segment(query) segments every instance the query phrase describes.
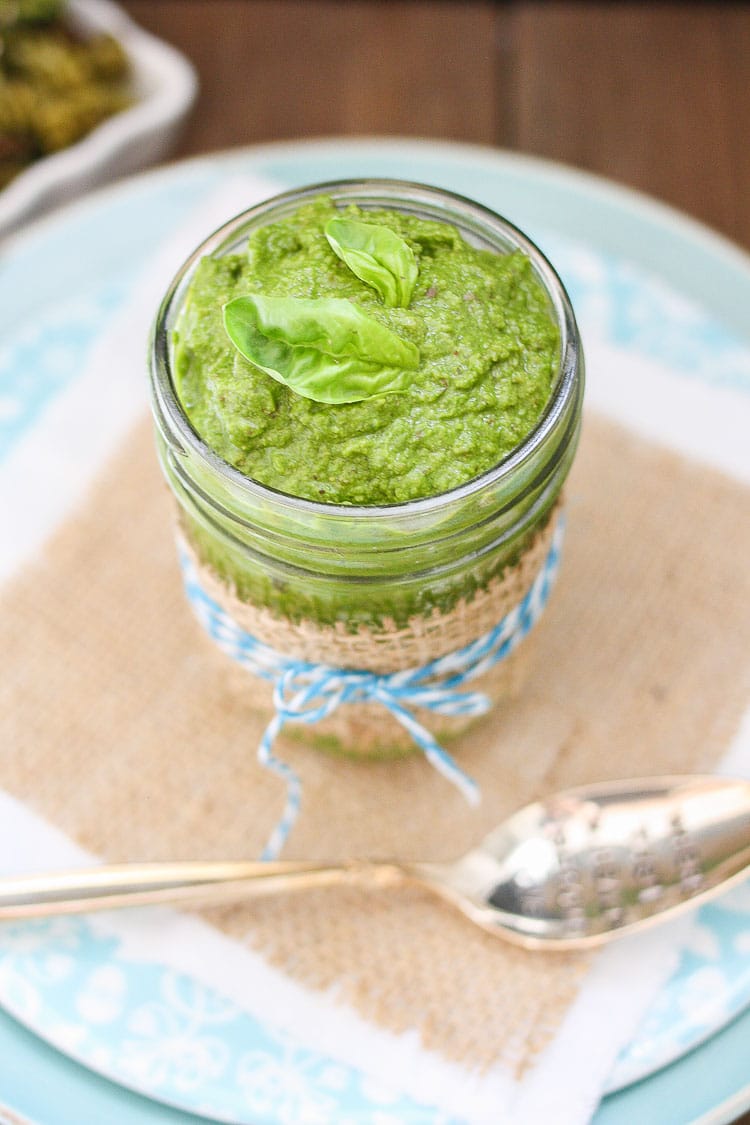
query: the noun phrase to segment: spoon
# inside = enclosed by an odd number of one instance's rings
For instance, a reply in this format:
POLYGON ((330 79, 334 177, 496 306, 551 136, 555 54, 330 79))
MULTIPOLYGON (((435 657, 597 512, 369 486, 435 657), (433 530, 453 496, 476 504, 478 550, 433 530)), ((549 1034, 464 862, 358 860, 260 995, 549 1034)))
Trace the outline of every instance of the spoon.
POLYGON ((612 782, 567 790, 524 807, 491 832, 478 846, 453 863, 351 861, 333 865, 308 861, 230 861, 129 864, 0 879, 0 921, 166 902, 210 903, 341 884, 383 888, 410 883, 429 888, 489 932, 529 949, 585 949, 657 922, 721 892, 750 870, 750 782, 707 776, 677 776, 612 782))

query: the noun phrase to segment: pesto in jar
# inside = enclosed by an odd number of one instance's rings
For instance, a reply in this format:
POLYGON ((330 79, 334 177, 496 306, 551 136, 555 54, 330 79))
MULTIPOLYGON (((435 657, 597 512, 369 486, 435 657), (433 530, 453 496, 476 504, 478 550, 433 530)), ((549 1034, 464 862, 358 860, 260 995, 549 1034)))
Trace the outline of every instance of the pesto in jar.
POLYGON ((547 297, 526 256, 519 251, 501 255, 469 245, 451 225, 391 210, 338 209, 328 198, 319 198, 288 217, 253 232, 244 252, 202 259, 192 277, 174 333, 174 370, 178 396, 196 432, 223 459, 249 478, 284 492, 315 501, 359 506, 392 504, 444 493, 498 464, 531 432, 545 408, 559 362, 559 334, 547 297), (360 401, 317 401, 279 381, 238 349, 225 328, 225 306, 247 296, 256 301, 296 297, 299 307, 334 307, 343 300, 415 357, 403 372, 396 371, 383 394, 381 386, 360 401), (416 273, 406 290, 390 301, 339 256, 326 234, 333 218, 396 232, 416 264, 416 273))

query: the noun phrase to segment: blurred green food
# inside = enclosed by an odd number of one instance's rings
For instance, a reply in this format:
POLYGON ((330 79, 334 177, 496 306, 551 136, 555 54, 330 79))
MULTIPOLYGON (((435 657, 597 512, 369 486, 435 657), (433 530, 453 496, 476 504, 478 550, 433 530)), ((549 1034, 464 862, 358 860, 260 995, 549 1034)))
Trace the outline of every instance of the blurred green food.
POLYGON ((110 36, 100 35, 84 40, 77 37, 63 20, 61 0, 0 0, 0 189, 36 159, 74 144, 104 120, 133 103, 128 88, 129 64, 122 47, 110 36))
POLYGON ((0 0, 0 26, 7 26, 14 23, 29 22, 50 21, 59 17, 62 11, 64 0, 0 0))

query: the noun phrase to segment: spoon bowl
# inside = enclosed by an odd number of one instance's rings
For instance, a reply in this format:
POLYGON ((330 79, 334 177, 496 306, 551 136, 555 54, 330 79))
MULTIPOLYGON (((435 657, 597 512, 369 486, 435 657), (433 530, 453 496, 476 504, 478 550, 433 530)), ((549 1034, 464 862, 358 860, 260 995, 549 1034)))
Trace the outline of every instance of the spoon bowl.
POLYGON ((526 806, 489 834, 482 843, 451 866, 414 865, 418 876, 484 928, 528 948, 579 948, 595 945, 658 921, 726 889, 731 882, 740 880, 750 866, 750 782, 709 776, 624 780, 572 789, 526 806))
POLYGON ((528 949, 585 949, 665 919, 720 892, 741 879, 750 869, 750 782, 710 776, 678 776, 611 782, 570 789, 524 807, 491 832, 480 844, 454 863, 352 861, 338 865, 301 861, 225 861, 128 864, 0 879, 0 921, 154 903, 211 903, 339 884, 384 887, 413 882, 430 889, 489 932, 528 949))

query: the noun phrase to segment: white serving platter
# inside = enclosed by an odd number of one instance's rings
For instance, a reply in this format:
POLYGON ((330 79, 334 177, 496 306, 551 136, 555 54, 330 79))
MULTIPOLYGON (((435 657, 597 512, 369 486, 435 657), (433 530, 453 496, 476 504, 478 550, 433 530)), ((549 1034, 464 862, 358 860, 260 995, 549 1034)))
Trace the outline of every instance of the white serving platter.
POLYGON ((121 43, 131 63, 134 105, 109 118, 76 144, 37 161, 0 191, 0 238, 18 228, 21 223, 89 190, 158 162, 173 148, 181 127, 197 93, 198 85, 196 73, 190 62, 173 47, 142 30, 112 0, 69 0, 67 15, 72 26, 84 34, 109 33, 121 43))

